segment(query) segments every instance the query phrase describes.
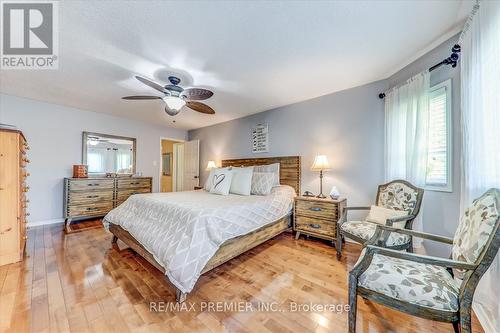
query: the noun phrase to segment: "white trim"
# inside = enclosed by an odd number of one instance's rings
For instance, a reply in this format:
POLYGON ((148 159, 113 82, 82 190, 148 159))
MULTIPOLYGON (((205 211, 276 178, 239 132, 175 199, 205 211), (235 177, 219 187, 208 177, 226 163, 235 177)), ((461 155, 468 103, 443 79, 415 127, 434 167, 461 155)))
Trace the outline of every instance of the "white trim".
POLYGON ((27 225, 28 228, 41 226, 45 225, 49 225, 53 224, 62 223, 65 221, 63 218, 56 218, 58 219, 53 219, 37 221, 33 222, 28 222, 27 225))
POLYGON ((482 305, 476 302, 473 302, 472 306, 473 310, 476 315, 485 333, 499 333, 499 331, 495 329, 494 325, 493 324, 486 313, 482 305))
POLYGON ((452 177, 453 175, 452 171, 453 171, 453 144, 452 140, 453 140, 452 134, 453 130, 452 117, 452 94, 451 79, 448 79, 431 87, 429 91, 429 95, 438 90, 445 87, 446 95, 446 125, 447 155, 447 185, 440 185, 426 184, 425 189, 430 191, 451 192, 453 191, 452 187, 453 181, 452 177))
MULTIPOLYGON (((162 154, 162 142, 163 140, 170 141, 177 143, 182 143, 186 141, 187 140, 172 138, 164 137, 160 137, 160 144, 159 148, 160 150, 159 169, 158 192, 161 193, 161 187, 162 167, 162 161, 163 163, 162 154)), ((175 172, 175 166, 174 169, 172 171, 173 175, 175 172)), ((174 153, 172 157, 174 160, 175 162, 174 153)))

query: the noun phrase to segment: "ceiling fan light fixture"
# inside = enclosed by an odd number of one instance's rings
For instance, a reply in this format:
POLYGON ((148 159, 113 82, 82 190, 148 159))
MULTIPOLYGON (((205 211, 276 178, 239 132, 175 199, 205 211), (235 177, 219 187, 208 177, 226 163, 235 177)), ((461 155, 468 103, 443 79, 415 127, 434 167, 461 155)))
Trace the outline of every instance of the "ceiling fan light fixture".
POLYGON ((176 115, 180 110, 186 103, 184 100, 178 97, 174 96, 166 96, 162 98, 168 108, 169 109, 173 111, 177 111, 176 115))

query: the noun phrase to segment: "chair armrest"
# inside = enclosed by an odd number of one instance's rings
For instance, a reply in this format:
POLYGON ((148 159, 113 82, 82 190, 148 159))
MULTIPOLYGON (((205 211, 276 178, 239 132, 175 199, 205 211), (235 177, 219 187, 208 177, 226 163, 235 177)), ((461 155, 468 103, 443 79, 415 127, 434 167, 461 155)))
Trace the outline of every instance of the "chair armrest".
POLYGON ((399 251, 371 245, 367 245, 364 250, 364 256, 348 274, 357 279, 370 265, 374 254, 378 254, 386 256, 425 264, 429 264, 443 267, 467 270, 472 270, 476 269, 477 265, 459 261, 424 255, 399 251))
POLYGON ((363 206, 360 206, 356 207, 346 207, 344 208, 344 212, 348 211, 349 210, 369 210, 372 208, 370 207, 363 206))
POLYGON ((395 228, 391 226, 385 225, 377 225, 377 228, 372 239, 376 238, 374 236, 378 234, 380 236, 383 230, 386 230, 392 232, 396 232, 402 234, 404 234, 421 238, 435 241, 448 244, 453 244, 453 239, 447 237, 412 230, 406 229, 395 228))
POLYGON ((398 222, 407 221, 415 218, 417 216, 413 215, 405 215, 407 216, 396 217, 387 219, 386 222, 386 226, 392 226, 394 222, 395 223, 398 222))
POLYGON ((343 213, 341 217, 338 221, 337 224, 340 225, 344 223, 346 221, 347 217, 347 212, 351 210, 353 211, 356 210, 369 210, 372 208, 370 207, 363 206, 359 206, 357 207, 346 207, 343 209, 343 213))
POLYGON ((375 253, 395 258, 407 260, 420 263, 427 264, 444 267, 467 270, 472 270, 476 269, 477 265, 461 261, 454 260, 431 256, 393 250, 371 245, 367 245, 367 252, 375 253))

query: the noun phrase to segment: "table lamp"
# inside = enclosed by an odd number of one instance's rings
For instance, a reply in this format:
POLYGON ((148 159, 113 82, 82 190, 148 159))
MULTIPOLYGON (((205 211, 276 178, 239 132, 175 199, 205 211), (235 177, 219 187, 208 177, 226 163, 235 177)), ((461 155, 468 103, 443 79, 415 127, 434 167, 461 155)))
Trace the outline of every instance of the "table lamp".
POLYGON ((206 170, 209 171, 212 169, 217 168, 217 167, 214 161, 210 160, 207 165, 206 170))
POLYGON ((314 160, 314 162, 311 168, 312 171, 319 171, 320 173, 320 192, 318 196, 317 194, 317 198, 326 198, 326 197, 322 192, 322 187, 323 171, 326 170, 330 169, 330 167, 326 155, 317 155, 314 160))

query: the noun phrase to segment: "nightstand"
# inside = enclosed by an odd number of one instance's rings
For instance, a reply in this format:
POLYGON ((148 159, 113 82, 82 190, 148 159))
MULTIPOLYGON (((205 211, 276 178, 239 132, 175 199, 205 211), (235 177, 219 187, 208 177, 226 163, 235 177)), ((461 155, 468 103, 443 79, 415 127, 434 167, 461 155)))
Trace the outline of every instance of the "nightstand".
POLYGON ((293 229, 296 233, 296 240, 303 234, 328 240, 335 241, 337 236, 337 221, 341 218, 343 211, 346 206, 346 199, 342 198, 335 200, 328 198, 323 199, 314 197, 306 197, 300 196, 295 198, 294 218, 293 229))

